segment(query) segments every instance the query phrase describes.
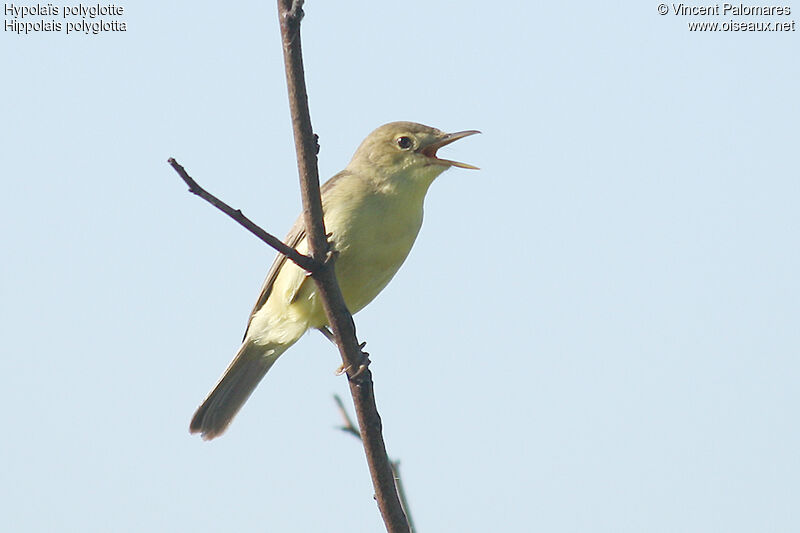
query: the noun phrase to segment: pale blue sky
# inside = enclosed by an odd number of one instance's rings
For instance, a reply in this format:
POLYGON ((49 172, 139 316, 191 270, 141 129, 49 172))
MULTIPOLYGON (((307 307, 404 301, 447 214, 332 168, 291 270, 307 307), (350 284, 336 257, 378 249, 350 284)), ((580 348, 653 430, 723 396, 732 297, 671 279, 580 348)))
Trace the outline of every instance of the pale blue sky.
MULTIPOLYGON (((419 531, 676 532, 798 532, 800 330, 798 133, 800 74, 798 33, 689 33, 688 21, 720 20, 657 14, 658 2, 307 2, 303 38, 313 124, 321 139, 320 172, 325 178, 342 169, 365 134, 386 121, 413 120, 447 130, 480 129, 485 133, 446 148, 446 156, 479 165, 481 172, 453 169, 440 176, 427 197, 425 223, 412 255, 385 292, 356 318, 360 338, 367 341, 390 455, 399 459, 419 531)), ((4 80, 0 93, 3 207, 0 216, 4 260, 0 262, 4 431, 0 444, 0 512, 4 530, 106 532, 177 531, 372 532, 382 530, 361 448, 351 437, 334 430, 340 421, 331 394, 348 394, 336 351, 318 333, 302 339, 272 370, 225 436, 208 444, 188 433, 189 418, 233 355, 274 252, 189 192, 165 161, 174 155, 200 183, 281 237, 292 223, 300 205, 274 3, 124 2, 128 32, 100 36, 2 33, 0 52, 4 80)))

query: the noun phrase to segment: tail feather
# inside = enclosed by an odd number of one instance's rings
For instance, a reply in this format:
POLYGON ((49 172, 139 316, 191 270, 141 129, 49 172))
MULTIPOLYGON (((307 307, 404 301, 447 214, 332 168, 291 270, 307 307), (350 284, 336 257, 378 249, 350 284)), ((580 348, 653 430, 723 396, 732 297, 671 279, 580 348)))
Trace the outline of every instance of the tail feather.
POLYGON ((249 342, 245 342, 218 383, 194 414, 190 424, 190 433, 200 433, 204 440, 210 440, 222 434, 276 360, 289 347, 280 344, 261 346, 249 342))

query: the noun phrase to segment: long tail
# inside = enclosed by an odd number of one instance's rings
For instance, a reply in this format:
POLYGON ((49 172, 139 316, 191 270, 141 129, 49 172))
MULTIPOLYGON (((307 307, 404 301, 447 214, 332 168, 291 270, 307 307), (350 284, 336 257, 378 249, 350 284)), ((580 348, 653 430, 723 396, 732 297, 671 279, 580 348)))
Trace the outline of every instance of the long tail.
POLYGON ((215 387, 194 414, 190 424, 190 433, 201 433, 203 440, 209 440, 219 436, 223 433, 259 383, 277 359, 290 345, 281 344, 259 345, 245 341, 222 377, 215 387))

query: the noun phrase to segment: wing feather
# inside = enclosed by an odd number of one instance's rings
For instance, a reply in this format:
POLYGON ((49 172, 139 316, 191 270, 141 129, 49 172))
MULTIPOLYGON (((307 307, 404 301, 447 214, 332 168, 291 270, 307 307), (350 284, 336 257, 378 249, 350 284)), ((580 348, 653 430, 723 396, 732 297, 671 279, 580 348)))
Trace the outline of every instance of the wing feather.
MULTIPOLYGON (((279 253, 276 258, 271 267, 262 286, 260 294, 249 316, 247 327, 245 331, 244 337, 245 339, 254 315, 265 303, 271 294, 274 284, 281 269, 288 259, 285 255, 279 253)), ((284 241, 289 246, 296 249, 306 236, 305 225, 302 214, 296 221, 288 233, 284 241)), ((323 198, 323 211, 325 203, 324 200, 326 194, 344 174, 349 173, 349 171, 345 170, 334 176, 322 185, 321 190, 321 194, 323 198)))
MULTIPOLYGON (((247 327, 245 331, 244 337, 245 339, 254 315, 264 304, 271 294, 274 284, 283 265, 288 260, 286 256, 279 252, 270 269, 262 286, 260 294, 249 316, 247 327)), ((291 228, 284 241, 289 246, 296 249, 299 244, 306 236, 305 226, 302 215, 291 228)))

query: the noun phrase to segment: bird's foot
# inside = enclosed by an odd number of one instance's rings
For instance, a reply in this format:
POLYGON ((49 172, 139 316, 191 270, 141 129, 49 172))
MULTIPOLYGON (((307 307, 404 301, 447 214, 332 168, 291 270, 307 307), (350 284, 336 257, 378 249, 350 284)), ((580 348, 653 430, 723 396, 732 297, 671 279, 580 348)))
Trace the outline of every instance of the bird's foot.
POLYGON ((335 372, 335 376, 339 376, 347 372, 349 380, 353 380, 361 376, 371 363, 368 352, 364 352, 363 349, 367 342, 362 342, 359 346, 362 357, 357 369, 351 375, 352 365, 345 366, 345 364, 340 365, 335 372))

